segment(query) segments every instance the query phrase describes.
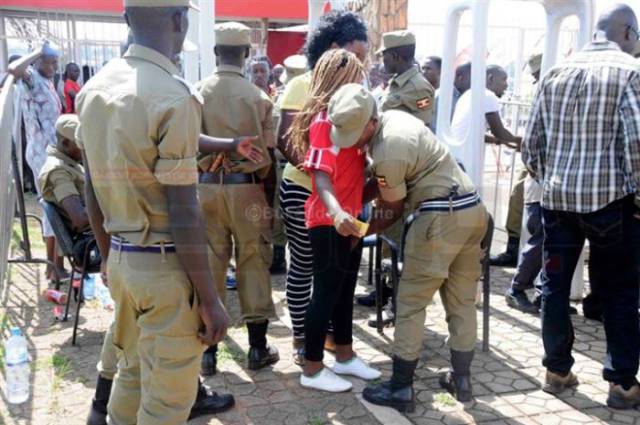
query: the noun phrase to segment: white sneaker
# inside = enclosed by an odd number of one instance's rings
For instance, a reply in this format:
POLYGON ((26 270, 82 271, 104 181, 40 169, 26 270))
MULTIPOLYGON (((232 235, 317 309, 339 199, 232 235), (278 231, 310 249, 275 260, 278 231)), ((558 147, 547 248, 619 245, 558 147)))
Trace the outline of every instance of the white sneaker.
POLYGON ((353 357, 353 358, 345 362, 336 361, 333 367, 333 371, 337 374, 344 375, 351 375, 366 380, 373 380, 378 378, 382 375, 380 371, 369 366, 358 357, 353 357))
POLYGON ((325 367, 315 375, 311 377, 305 376, 303 373, 300 378, 300 383, 303 387, 315 389, 323 391, 332 392, 336 393, 349 391, 352 387, 352 383, 346 380, 341 378, 335 374, 329 369, 325 367))

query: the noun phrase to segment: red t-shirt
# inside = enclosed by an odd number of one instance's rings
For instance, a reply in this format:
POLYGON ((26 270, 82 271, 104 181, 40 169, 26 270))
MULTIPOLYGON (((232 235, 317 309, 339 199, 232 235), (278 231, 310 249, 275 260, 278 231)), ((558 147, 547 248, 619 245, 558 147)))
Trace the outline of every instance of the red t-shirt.
POLYGON ((316 116, 309 129, 310 146, 303 167, 311 174, 313 187, 312 193, 305 203, 305 217, 307 229, 326 225, 333 226, 333 219, 328 215, 327 210, 318 193, 314 176, 312 171, 319 170, 328 174, 331 178, 335 194, 343 210, 355 217, 359 215, 362 209, 362 195, 364 187, 365 153, 357 148, 339 148, 333 145, 330 137, 331 123, 326 112, 322 112, 316 116))
POLYGON ((75 112, 74 98, 73 100, 68 93, 73 90, 77 95, 80 90, 80 86, 74 81, 70 79, 66 79, 64 86, 65 104, 65 113, 70 114, 75 112))

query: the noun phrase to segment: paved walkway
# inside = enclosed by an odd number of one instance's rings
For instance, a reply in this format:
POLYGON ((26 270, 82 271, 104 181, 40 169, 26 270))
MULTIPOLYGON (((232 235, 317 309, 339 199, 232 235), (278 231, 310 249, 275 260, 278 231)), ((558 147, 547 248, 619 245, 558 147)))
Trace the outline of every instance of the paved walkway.
MULTIPOLYGON (((601 379, 601 365, 605 350, 603 327, 599 323, 576 316, 575 370, 581 381, 580 387, 557 398, 540 391, 539 383, 544 371, 540 364, 542 350, 539 318, 512 310, 506 306, 503 295, 514 270, 493 268, 492 273, 491 327, 491 351, 483 354, 479 345, 473 368, 475 401, 462 405, 438 387, 438 374, 448 368, 448 350, 445 343, 447 334, 443 310, 437 297, 428 309, 423 353, 415 385, 419 403, 415 413, 404 417, 392 410, 369 405, 360 398, 365 382, 354 379, 354 392, 336 395, 329 395, 301 388, 298 383, 300 370, 291 360, 290 333, 284 298, 284 280, 282 276, 273 277, 274 297, 280 319, 270 326, 269 339, 280 350, 281 360, 274 368, 256 372, 246 371, 247 333, 243 327, 232 327, 219 354, 219 374, 206 382, 215 388, 234 393, 238 407, 222 415, 194 420, 189 424, 288 424, 441 424, 491 423, 500 424, 640 423, 640 411, 617 412, 604 407, 608 385, 601 379)), ((71 323, 54 322, 51 304, 43 300, 39 294, 47 287, 41 267, 14 264, 0 294, 0 324, 4 338, 9 323, 26 329, 31 350, 33 369, 33 395, 29 403, 16 407, 8 406, 3 394, 0 400, 0 424, 69 425, 84 425, 95 383, 95 368, 104 332, 112 316, 94 300, 82 309, 78 347, 71 347, 71 323)), ((354 320, 355 344, 359 356, 383 369, 385 378, 391 374, 391 364, 388 356, 393 330, 388 328, 382 337, 365 324, 371 310, 356 307, 354 320)), ((238 317, 236 294, 231 293, 229 298, 233 317, 238 317)), ((371 290, 364 279, 357 289, 361 293, 371 290)), ((0 389, 5 386, 0 375, 0 389)), ((502 245, 496 243, 496 252, 502 245)))

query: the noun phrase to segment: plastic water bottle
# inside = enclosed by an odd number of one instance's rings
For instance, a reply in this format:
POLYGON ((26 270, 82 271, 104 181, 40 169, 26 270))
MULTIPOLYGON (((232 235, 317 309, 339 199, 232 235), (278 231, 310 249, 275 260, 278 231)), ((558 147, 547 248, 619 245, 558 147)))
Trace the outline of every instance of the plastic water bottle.
POLYGON ((29 357, 27 349, 27 343, 19 328, 13 327, 11 330, 11 336, 5 343, 6 377, 6 397, 9 403, 14 404, 19 404, 28 400, 29 396, 30 376, 29 357))
POLYGON ((114 302, 110 294, 109 290, 102 282, 98 282, 96 289, 96 295, 102 305, 104 309, 111 311, 114 310, 114 302))
POLYGON ((85 300, 90 300, 95 298, 96 290, 96 283, 95 274, 88 274, 84 281, 83 288, 83 296, 85 300))
POLYGON ((229 267, 227 271, 226 280, 226 288, 229 290, 236 290, 237 288, 236 272, 234 268, 233 267, 229 267))

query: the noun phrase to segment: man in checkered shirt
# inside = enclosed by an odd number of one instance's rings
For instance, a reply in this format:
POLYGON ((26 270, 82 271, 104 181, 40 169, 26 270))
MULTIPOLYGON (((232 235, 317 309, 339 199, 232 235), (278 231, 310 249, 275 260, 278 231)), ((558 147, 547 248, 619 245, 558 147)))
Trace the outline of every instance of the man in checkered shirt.
POLYGON ((640 65, 631 55, 638 46, 638 21, 632 9, 625 5, 616 5, 600 16, 593 42, 545 75, 538 89, 523 145, 522 155, 527 168, 543 186, 544 265, 542 303, 542 334, 545 352, 543 363, 547 370, 543 390, 555 394, 578 384, 577 378, 571 371, 574 360, 571 354, 574 334, 569 314, 569 296, 572 277, 585 240, 591 242, 589 263, 592 289, 602 300, 607 349, 603 376, 610 384, 608 406, 618 408, 631 408, 640 404, 640 387, 635 377, 638 371, 640 344, 638 305, 640 274, 640 211, 634 202, 640 181, 640 65))

